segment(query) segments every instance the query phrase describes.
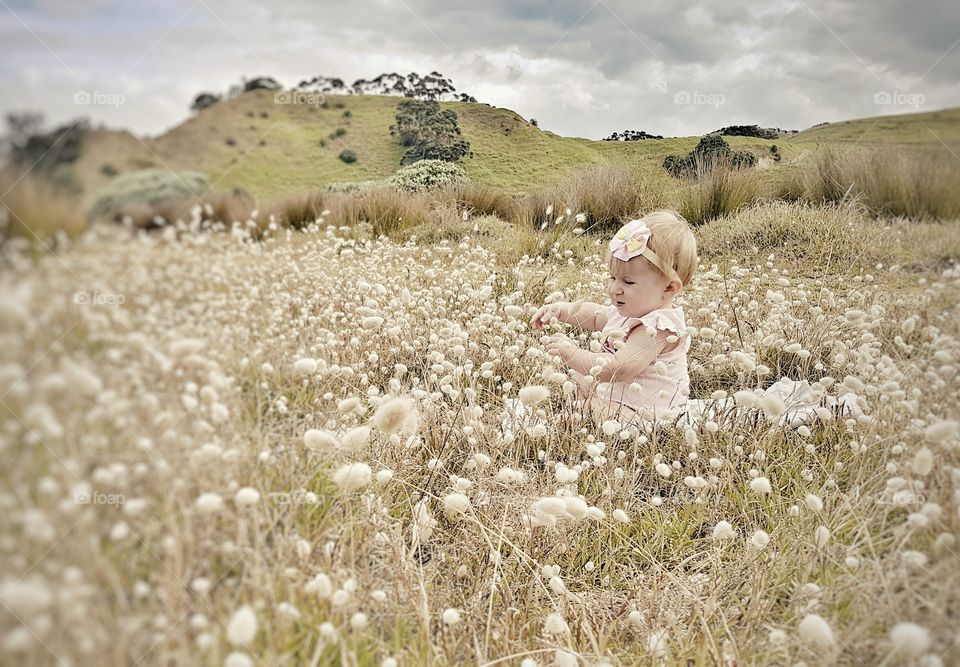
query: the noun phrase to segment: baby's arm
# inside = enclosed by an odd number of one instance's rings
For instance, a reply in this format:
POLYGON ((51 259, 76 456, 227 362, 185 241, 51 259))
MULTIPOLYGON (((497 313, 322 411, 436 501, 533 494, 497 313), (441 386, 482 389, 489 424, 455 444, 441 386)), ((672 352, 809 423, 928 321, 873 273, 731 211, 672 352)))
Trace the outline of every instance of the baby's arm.
POLYGON ((617 352, 607 357, 608 361, 596 379, 600 382, 630 382, 646 369, 669 346, 674 346, 667 339, 673 334, 669 331, 658 330, 648 333, 644 328, 638 328, 623 344, 617 352))
POLYGON ((596 376, 597 382, 631 382, 651 364, 670 343, 667 339, 671 336, 671 332, 658 330, 654 336, 645 333, 645 329, 639 329, 623 343, 622 347, 614 353, 606 352, 593 352, 581 349, 563 335, 555 335, 547 347, 547 353, 559 355, 568 366, 578 373, 588 375, 594 366, 600 366, 601 370, 596 376))
POLYGON ((559 302, 541 307, 531 320, 530 324, 534 329, 539 330, 554 316, 563 323, 579 327, 589 331, 601 331, 607 320, 607 308, 598 304, 590 302, 559 302))

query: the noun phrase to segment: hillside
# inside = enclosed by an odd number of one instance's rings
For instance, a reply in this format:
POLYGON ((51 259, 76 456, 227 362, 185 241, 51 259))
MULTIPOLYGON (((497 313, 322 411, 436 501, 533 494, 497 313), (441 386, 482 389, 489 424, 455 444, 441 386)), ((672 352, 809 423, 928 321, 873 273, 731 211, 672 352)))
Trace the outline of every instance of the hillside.
POLYGON ((795 135, 789 139, 789 143, 799 143, 812 141, 827 142, 842 142, 924 144, 945 142, 949 144, 960 142, 960 107, 929 112, 871 117, 814 126, 795 135))
MULTIPOLYGON (((125 132, 97 131, 91 134, 77 169, 87 202, 109 178, 101 172, 106 163, 121 172, 152 166, 181 170, 194 169, 206 172, 217 190, 242 188, 261 198, 272 198, 319 189, 331 183, 383 179, 398 169, 403 149, 389 132, 400 97, 375 96, 328 96, 326 108, 300 104, 275 104, 272 91, 260 90, 246 93, 203 110, 159 137, 141 140, 125 132), (356 152, 358 161, 348 165, 337 159, 341 151, 348 148, 356 152)), ((513 111, 477 103, 451 102, 442 105, 457 112, 462 133, 470 143, 474 155, 461 161, 470 178, 516 193, 558 181, 572 171, 590 164, 630 164, 647 171, 652 179, 670 180, 660 166, 666 154, 690 152, 700 137, 687 137, 631 142, 610 142, 560 136, 533 126, 513 111)), ((855 141, 916 144, 936 142, 935 133, 946 141, 960 140, 960 109, 865 119, 811 128, 788 139, 773 141, 728 136, 727 140, 734 148, 751 150, 763 157, 773 143, 778 144, 784 159, 777 168, 793 165, 818 143, 855 141)))
MULTIPOLYGON (((388 178, 399 166, 403 149, 389 132, 400 98, 377 96, 329 96, 327 107, 275 104, 271 91, 253 91, 207 108, 161 136, 140 141, 126 133, 99 132, 91 136, 90 149, 79 167, 79 177, 88 193, 107 181, 99 170, 107 162, 120 171, 152 166, 205 171, 217 189, 243 188, 260 197, 272 197, 312 190, 337 182, 388 178), (346 147, 358 153, 358 162, 347 165, 337 158, 346 147), (332 137, 339 127, 346 131, 341 137, 332 137)), ((474 103, 450 102, 442 105, 457 112, 461 131, 470 143, 474 155, 461 161, 470 177, 515 193, 558 180, 573 170, 591 164, 632 164, 648 169, 654 178, 668 178, 659 166, 667 154, 691 151, 700 137, 672 138, 657 141, 613 142, 563 137, 533 126, 511 110, 474 103)), ((766 152, 771 141, 730 137, 730 144, 766 152)))

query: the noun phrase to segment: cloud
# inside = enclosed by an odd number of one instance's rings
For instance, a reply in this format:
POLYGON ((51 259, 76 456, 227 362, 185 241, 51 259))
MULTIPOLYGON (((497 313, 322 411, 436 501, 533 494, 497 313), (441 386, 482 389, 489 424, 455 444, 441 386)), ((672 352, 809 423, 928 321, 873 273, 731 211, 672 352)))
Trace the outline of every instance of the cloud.
POLYGON ((954 73, 960 69, 960 11, 948 0, 930 0, 922 10, 895 0, 880 0, 867 6, 847 0, 778 0, 760 8, 739 0, 699 7, 625 0, 491 0, 480 6, 470 0, 373 0, 356 3, 298 0, 275 4, 262 0, 182 0, 178 3, 121 3, 116 0, 43 0, 0 8, 0 34, 5 56, 0 63, 0 86, 20 93, 4 97, 0 111, 40 107, 52 121, 65 121, 81 114, 150 135, 182 122, 194 95, 203 90, 222 91, 245 76, 271 75, 289 86, 320 73, 353 81, 386 72, 441 71, 460 89, 496 106, 507 106, 559 134, 597 138, 628 128, 670 135, 696 135, 733 123, 754 123, 800 129, 822 121, 912 111, 907 93, 922 94, 924 110, 960 105, 960 86, 954 73), (120 108, 77 107, 70 102, 74 90, 96 90, 125 95, 126 103, 120 108))

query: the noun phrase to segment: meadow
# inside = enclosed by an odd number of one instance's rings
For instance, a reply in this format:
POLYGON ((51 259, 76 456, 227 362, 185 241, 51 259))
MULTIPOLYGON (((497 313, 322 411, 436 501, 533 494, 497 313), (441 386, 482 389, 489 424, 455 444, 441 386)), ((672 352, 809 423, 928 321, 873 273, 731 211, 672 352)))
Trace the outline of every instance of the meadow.
POLYGON ((3 245, 2 439, 2 650, 6 664, 403 665, 438 664, 954 664, 958 658, 957 520, 958 254, 960 231, 955 222, 891 218, 849 199, 831 203, 760 200, 696 227, 702 268, 680 300, 696 335, 690 356, 693 396, 713 400, 734 396, 739 407, 710 420, 640 429, 617 423, 592 424, 572 407, 572 386, 527 320, 544 300, 602 300, 604 235, 578 226, 578 209, 549 211, 550 224, 518 225, 448 200, 446 225, 337 224, 328 210, 294 229, 279 219, 211 224, 199 207, 179 224, 149 235, 120 226, 96 225, 40 253, 22 236, 3 245), (792 429, 776 423, 781 406, 756 403, 757 394, 781 376, 810 382, 817 395, 856 401, 858 416, 823 409, 812 422, 792 429), (524 387, 546 387, 549 398, 532 407, 546 422, 504 437, 500 412, 524 387))

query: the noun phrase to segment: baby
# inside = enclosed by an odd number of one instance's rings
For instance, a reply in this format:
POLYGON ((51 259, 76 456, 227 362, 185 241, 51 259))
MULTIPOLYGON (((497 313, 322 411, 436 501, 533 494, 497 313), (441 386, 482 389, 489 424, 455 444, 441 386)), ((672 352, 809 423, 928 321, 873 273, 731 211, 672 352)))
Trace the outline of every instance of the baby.
POLYGON ((551 336, 546 348, 548 353, 559 356, 572 370, 579 387, 578 394, 596 421, 613 418, 623 423, 647 419, 671 419, 684 408, 689 392, 689 380, 686 355, 691 344, 682 309, 674 304, 674 299, 691 280, 697 268, 697 243, 687 222, 676 211, 654 211, 624 225, 610 241, 606 262, 609 268, 608 306, 585 302, 548 304, 539 309, 530 322, 532 329, 540 330, 554 317, 562 322, 591 331, 602 331, 600 352, 580 349, 576 342, 561 333, 551 336))

